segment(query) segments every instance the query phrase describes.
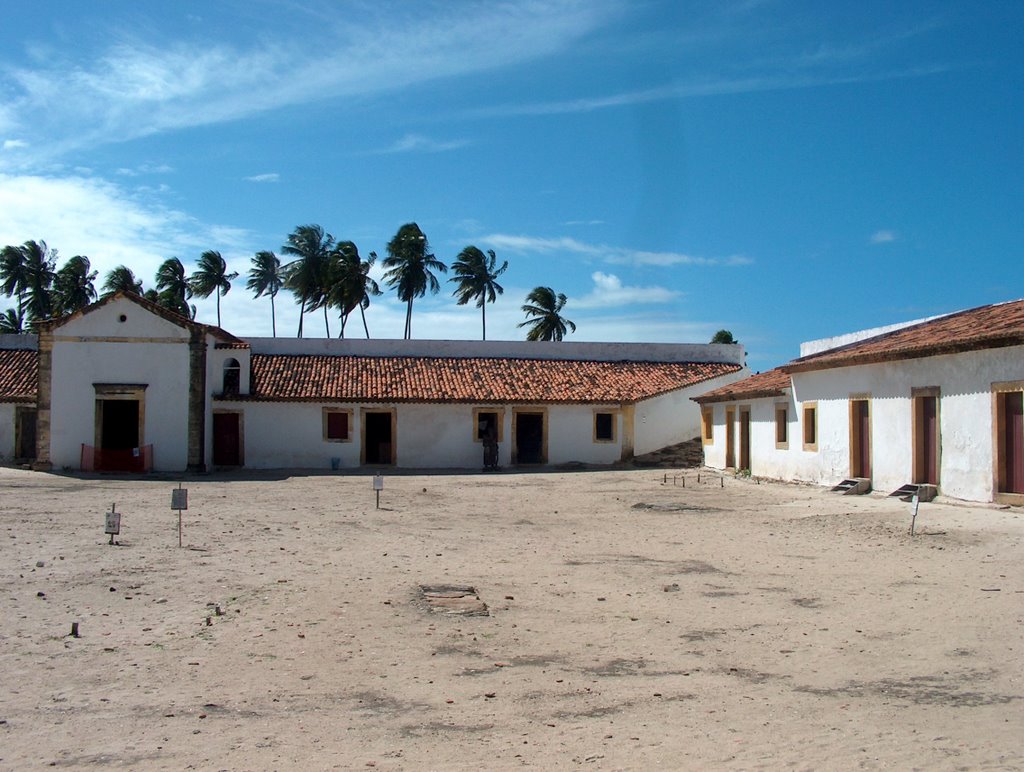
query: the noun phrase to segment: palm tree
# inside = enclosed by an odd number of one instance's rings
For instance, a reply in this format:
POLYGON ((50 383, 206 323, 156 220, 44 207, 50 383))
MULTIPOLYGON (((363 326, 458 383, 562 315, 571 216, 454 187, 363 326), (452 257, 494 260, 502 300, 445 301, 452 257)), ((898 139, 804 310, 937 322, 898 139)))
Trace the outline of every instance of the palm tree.
POLYGON ((253 292, 256 299, 266 294, 270 297, 272 314, 272 335, 276 338, 276 314, 274 306, 275 297, 285 283, 279 258, 271 251, 258 251, 252 259, 252 266, 249 271, 249 278, 246 285, 247 289, 253 292))
POLYGON ((2 314, 0 314, 0 334, 22 334, 26 332, 23 315, 16 309, 8 309, 2 314))
POLYGON ((220 298, 228 293, 231 287, 231 281, 238 277, 238 272, 227 273, 226 261, 218 251, 209 250, 202 253, 197 263, 197 269, 192 275, 189 280, 193 293, 200 298, 208 298, 212 293, 216 296, 217 319, 217 326, 221 327, 220 298))
POLYGON ((339 337, 343 338, 349 315, 356 307, 360 309, 367 337, 369 337, 365 316, 365 310, 369 305, 371 295, 381 295, 379 287, 369 274, 377 255, 371 252, 367 260, 362 260, 359 255, 357 246, 351 241, 339 242, 331 254, 328 285, 326 299, 328 304, 339 309, 341 318, 341 331, 339 337))
POLYGON ((482 313, 482 339, 486 341, 486 325, 485 306, 487 302, 493 303, 498 295, 503 294, 503 287, 495 280, 504 273, 508 266, 507 260, 503 262, 500 268, 496 268, 496 256, 494 250, 488 250, 486 256, 478 247, 470 245, 461 251, 451 267, 455 276, 448 281, 457 282, 457 286, 453 293, 457 300, 458 305, 464 305, 476 298, 476 306, 480 308, 482 313))
POLYGON ((191 308, 187 301, 194 295, 190 280, 181 261, 175 256, 164 261, 158 268, 156 274, 156 287, 159 292, 157 303, 189 319, 191 308))
POLYGON ((104 298, 119 292, 129 292, 141 296, 143 295, 143 285, 141 281, 136 278, 131 269, 123 265, 119 265, 107 273, 102 288, 104 298))
POLYGON ((322 306, 325 308, 325 325, 327 324, 326 305, 324 289, 326 285, 326 274, 330 263, 329 256, 335 242, 333 236, 325 232, 321 226, 312 224, 297 227, 288 237, 287 243, 280 248, 283 253, 296 258, 285 266, 284 286, 295 294, 296 298, 300 303, 300 317, 297 337, 302 337, 303 323, 303 315, 322 306))
POLYGON ((23 270, 25 299, 24 308, 25 316, 31 321, 36 322, 50 318, 54 311, 53 307, 52 288, 55 276, 55 268, 57 252, 48 248, 45 241, 27 241, 19 248, 23 256, 23 270))
POLYGON ((561 341, 569 328, 572 332, 576 332, 576 325, 571 321, 561 316, 560 313, 567 301, 566 295, 560 293, 556 294, 551 288, 539 286, 530 291, 526 298, 526 304, 521 307, 528 319, 516 326, 521 327, 530 326, 526 340, 531 341, 561 341))
POLYGON ((447 266, 429 253, 429 246, 425 235, 416 223, 409 223, 402 226, 387 246, 388 255, 382 263, 386 270, 384 277, 388 284, 396 289, 399 299, 407 302, 407 309, 404 338, 411 339, 411 321, 414 297, 422 297, 429 288, 432 295, 439 291, 440 285, 433 271, 447 272, 447 266))
POLYGON ((56 273, 53 284, 53 306, 56 313, 62 315, 70 314, 87 306, 98 298, 94 284, 98 272, 91 269, 90 261, 86 256, 76 255, 69 259, 56 273))
POLYGON ((18 299, 18 314, 23 315, 28 280, 23 249, 19 246, 7 245, 0 252, 0 289, 9 298, 16 295, 18 299))

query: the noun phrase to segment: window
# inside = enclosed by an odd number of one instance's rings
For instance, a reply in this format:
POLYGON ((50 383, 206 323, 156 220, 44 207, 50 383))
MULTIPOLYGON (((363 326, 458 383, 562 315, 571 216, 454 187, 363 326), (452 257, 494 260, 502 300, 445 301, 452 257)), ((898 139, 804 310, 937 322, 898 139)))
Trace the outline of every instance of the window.
POLYGON ((596 412, 594 415, 594 442, 615 442, 615 413, 609 412, 596 412))
POLYGON ((713 444, 713 424, 714 410, 713 406, 706 406, 701 409, 702 440, 704 445, 708 445, 713 444))
POLYGON ((492 408, 473 408, 473 438, 475 442, 483 442, 489 432, 496 442, 503 442, 503 412, 492 408))
POLYGON ((803 407, 803 449, 809 451, 817 451, 818 432, 817 421, 817 407, 816 403, 805 403, 803 407))
POLYGON ((330 442, 351 442, 351 410, 331 408, 323 408, 323 440, 330 442))
POLYGON ((238 396, 240 387, 240 364, 236 358, 229 358, 224 362, 223 381, 223 388, 222 392, 224 396, 238 396))
POLYGON ((777 404, 775 407, 775 444, 777 449, 788 449, 788 406, 784 404, 777 404))

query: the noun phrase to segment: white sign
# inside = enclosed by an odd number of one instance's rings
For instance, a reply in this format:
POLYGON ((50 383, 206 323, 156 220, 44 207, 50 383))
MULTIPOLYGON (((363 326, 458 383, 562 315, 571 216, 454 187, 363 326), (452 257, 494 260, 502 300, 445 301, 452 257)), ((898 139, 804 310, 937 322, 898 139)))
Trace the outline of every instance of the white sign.
POLYGON ((105 527, 104 534, 115 535, 120 534, 120 528, 121 514, 114 511, 105 513, 105 527))
POLYGON ((384 480, 382 474, 378 474, 373 476, 373 490, 378 491, 382 491, 384 488, 384 480))
POLYGON ((172 490, 171 508, 174 510, 188 510, 188 489, 179 488, 172 490))

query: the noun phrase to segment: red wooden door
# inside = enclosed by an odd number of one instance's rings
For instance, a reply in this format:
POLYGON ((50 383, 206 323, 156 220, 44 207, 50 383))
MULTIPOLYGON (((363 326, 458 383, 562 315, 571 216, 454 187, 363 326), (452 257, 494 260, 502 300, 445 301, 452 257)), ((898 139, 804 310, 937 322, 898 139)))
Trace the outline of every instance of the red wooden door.
POLYGON ((922 401, 921 407, 922 455, 924 479, 919 482, 937 485, 939 480, 938 455, 937 398, 932 396, 921 397, 922 401))
POLYGON ((1004 396, 1004 408, 1003 457, 1005 461, 1005 492, 1014 493, 1024 493, 1024 392, 1010 392, 1004 396))
POLYGON ((218 466, 238 466, 240 462, 240 426, 238 413, 214 413, 213 418, 213 465, 218 466))

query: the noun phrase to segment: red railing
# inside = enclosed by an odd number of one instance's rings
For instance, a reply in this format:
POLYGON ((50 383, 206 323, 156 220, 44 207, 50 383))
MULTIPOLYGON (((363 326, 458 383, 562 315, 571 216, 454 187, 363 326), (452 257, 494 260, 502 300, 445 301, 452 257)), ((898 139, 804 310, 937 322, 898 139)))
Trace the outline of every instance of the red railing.
POLYGON ((115 472, 144 473, 152 470, 153 447, 151 444, 137 448, 121 449, 103 449, 81 444, 81 460, 80 467, 82 472, 115 472))

